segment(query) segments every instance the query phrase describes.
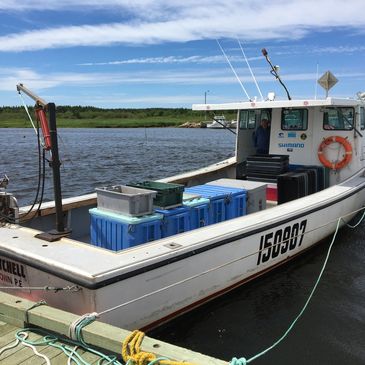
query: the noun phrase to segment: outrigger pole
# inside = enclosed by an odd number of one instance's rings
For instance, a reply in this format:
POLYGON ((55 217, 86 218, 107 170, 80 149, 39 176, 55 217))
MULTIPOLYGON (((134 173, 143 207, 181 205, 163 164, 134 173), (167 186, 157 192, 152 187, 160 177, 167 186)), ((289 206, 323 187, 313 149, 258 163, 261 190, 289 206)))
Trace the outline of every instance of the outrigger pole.
POLYGON ((64 222, 62 203, 61 181, 60 174, 60 167, 61 163, 59 157, 57 132, 56 119, 56 107, 54 103, 47 103, 42 99, 21 84, 16 85, 18 93, 23 92, 36 102, 35 106, 36 115, 41 124, 44 140, 44 149, 50 150, 52 157, 50 163, 53 173, 53 179, 56 220, 56 229, 36 235, 36 237, 50 242, 55 241, 69 234, 72 231, 65 229, 64 222), (49 115, 49 125, 48 123, 45 111, 48 111, 49 115))

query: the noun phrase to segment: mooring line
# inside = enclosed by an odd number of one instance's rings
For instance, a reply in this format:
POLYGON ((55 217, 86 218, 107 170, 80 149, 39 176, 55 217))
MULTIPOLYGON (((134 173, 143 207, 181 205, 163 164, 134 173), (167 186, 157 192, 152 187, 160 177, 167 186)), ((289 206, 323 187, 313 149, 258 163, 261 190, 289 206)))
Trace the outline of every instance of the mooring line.
POLYGON ((11 290, 34 290, 53 291, 57 292, 60 291, 69 291, 76 292, 81 290, 81 287, 80 287, 76 285, 70 285, 72 286, 61 287, 47 286, 37 287, 33 287, 13 286, 4 286, 0 287, 0 290, 10 289, 11 290))
MULTIPOLYGON (((301 317, 305 311, 309 304, 322 278, 325 269, 327 265, 330 254, 339 230, 340 224, 342 219, 344 218, 340 217, 337 223, 336 229, 329 247, 323 264, 319 274, 315 283, 304 305, 299 313, 292 322, 288 328, 281 337, 270 346, 264 350, 259 353, 248 359, 244 358, 245 357, 237 358, 235 357, 231 360, 230 365, 245 365, 253 361, 262 356, 274 348, 282 342, 288 335, 294 327, 297 322, 301 317)), ((345 222, 346 225, 350 228, 356 228, 363 220, 365 216, 365 211, 364 211, 359 221, 353 226, 352 226, 345 222)))

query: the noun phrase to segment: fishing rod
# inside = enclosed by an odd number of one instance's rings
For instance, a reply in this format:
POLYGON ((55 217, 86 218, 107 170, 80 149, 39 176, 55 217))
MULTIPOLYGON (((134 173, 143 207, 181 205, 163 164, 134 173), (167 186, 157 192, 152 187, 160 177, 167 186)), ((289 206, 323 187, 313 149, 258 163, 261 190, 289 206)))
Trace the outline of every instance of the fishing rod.
POLYGON ((278 73, 278 66, 274 66, 269 59, 267 50, 264 47, 262 50, 262 53, 266 60, 269 64, 271 68, 271 69, 270 73, 276 78, 283 87, 285 90, 289 101, 290 99, 291 101, 291 97, 287 88, 283 82, 282 81, 278 73))

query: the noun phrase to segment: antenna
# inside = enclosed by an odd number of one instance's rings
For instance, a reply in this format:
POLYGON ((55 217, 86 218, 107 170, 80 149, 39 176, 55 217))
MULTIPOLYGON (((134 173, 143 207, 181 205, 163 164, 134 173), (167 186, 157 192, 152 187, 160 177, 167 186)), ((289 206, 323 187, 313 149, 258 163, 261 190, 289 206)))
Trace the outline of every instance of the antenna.
POLYGON ((284 84, 281 79, 278 73, 279 67, 280 66, 273 66, 268 56, 268 53, 266 49, 264 47, 262 50, 262 53, 271 67, 272 70, 270 72, 279 82, 282 85, 286 92, 288 99, 291 100, 291 96, 290 96, 289 92, 284 84))
POLYGON ((261 97, 262 102, 264 99, 262 94, 255 77, 253 73, 247 58, 244 51, 241 43, 239 39, 237 39, 239 45, 241 49, 242 53, 244 57, 250 72, 255 84, 258 91, 261 97))
POLYGON ((238 76, 233 67, 226 54, 221 46, 221 45, 218 39, 216 39, 217 42, 222 52, 231 68, 231 69, 236 77, 241 87, 249 100, 250 101, 252 100, 249 96, 246 90, 238 76))
MULTIPOLYGON (((315 82, 315 93, 314 98, 316 101, 317 97, 318 83, 319 82, 315 82)), ((317 61, 316 76, 316 80, 318 80, 319 76, 319 65, 317 61)))

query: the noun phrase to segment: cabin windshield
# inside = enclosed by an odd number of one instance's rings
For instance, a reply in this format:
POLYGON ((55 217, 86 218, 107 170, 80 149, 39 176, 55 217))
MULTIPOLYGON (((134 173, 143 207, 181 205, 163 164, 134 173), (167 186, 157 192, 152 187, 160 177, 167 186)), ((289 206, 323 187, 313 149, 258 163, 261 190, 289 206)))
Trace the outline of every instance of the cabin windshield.
POLYGON ((308 126, 308 110, 306 109, 301 109, 283 108, 282 110, 281 125, 281 129, 284 130, 307 130, 308 126))
POLYGON ((328 130, 352 130, 354 122, 354 108, 344 107, 329 108, 331 107, 324 109, 323 114, 323 129, 328 130))

